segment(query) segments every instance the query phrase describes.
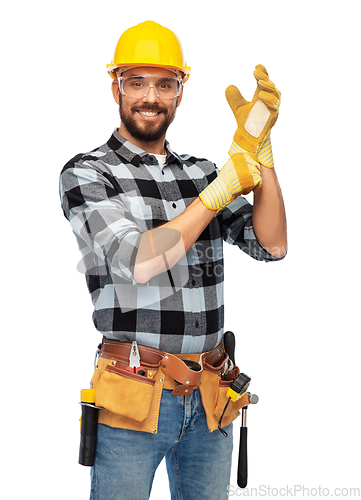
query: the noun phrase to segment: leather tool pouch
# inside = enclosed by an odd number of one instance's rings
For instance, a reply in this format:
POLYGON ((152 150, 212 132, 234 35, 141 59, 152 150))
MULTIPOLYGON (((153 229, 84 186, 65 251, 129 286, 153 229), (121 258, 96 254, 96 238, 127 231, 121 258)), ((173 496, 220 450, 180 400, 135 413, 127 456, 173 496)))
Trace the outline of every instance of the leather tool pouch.
POLYGON ((138 422, 144 421, 148 416, 153 395, 155 380, 152 378, 131 373, 121 368, 117 362, 107 365, 96 387, 96 405, 104 407, 109 411, 118 415, 132 419, 138 422))
POLYGON ((142 365, 147 375, 142 376, 125 370, 128 365, 130 348, 131 344, 124 344, 106 341, 107 350, 101 350, 97 365, 92 380, 95 391, 95 405, 105 408, 100 410, 98 422, 111 426, 153 433, 157 432, 160 401, 163 387, 163 382, 159 368, 162 357, 150 348, 143 349, 141 356, 142 365))
MULTIPOLYGON (((126 371, 129 358, 130 344, 108 340, 104 342, 92 380, 95 391, 95 405, 105 408, 99 411, 99 422, 110 426, 153 433, 157 433, 160 403, 163 388, 169 388, 166 383, 169 379, 177 381, 171 386, 173 395, 188 395, 196 388, 200 389, 203 405, 206 413, 208 427, 211 432, 218 429, 218 422, 228 398, 226 394, 234 378, 240 372, 236 366, 229 381, 222 380, 221 375, 223 364, 228 358, 221 345, 207 353, 177 356, 144 346, 139 346, 141 358, 141 363, 146 372, 146 376, 137 375, 126 371), (196 367, 199 362, 203 366, 196 367), (190 360, 194 363, 192 367, 190 360)), ((239 409, 248 404, 247 396, 235 402, 230 401, 222 420, 222 427, 232 422, 239 414, 239 409)))
MULTIPOLYGON (((190 360, 182 360, 177 356, 170 354, 165 354, 162 361, 161 368, 163 373, 173 378, 179 385, 172 391, 172 395, 189 395, 196 388, 198 388, 201 382, 201 378, 203 367, 201 364, 190 360)), ((201 362, 201 355, 199 355, 201 362)))
MULTIPOLYGON (((238 367, 236 366, 233 371, 229 379, 230 380, 219 380, 217 396, 214 407, 214 417, 219 420, 229 399, 226 395, 235 377, 239 375, 240 371, 238 367)), ((236 401, 237 402, 230 401, 226 410, 224 414, 223 418, 228 419, 233 417, 233 416, 237 417, 241 408, 249 403, 248 395, 246 394, 236 401)))
MULTIPOLYGON (((226 394, 235 377, 239 374, 239 368, 235 366, 228 380, 222 380, 221 375, 221 371, 225 358, 220 365, 204 362, 204 371, 200 388, 203 404, 206 414, 208 427, 211 432, 218 429, 219 420, 223 412, 228 400, 226 394)), ((222 419, 222 427, 227 426, 239 416, 239 410, 248 404, 248 396, 244 395, 236 402, 230 401, 222 419)))

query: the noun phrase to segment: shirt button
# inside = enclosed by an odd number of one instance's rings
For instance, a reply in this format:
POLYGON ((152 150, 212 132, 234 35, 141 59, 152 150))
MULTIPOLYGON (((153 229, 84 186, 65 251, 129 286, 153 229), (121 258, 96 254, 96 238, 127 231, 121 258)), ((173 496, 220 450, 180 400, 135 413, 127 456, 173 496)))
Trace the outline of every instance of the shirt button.
POLYGON ((176 205, 173 201, 172 206, 175 210, 176 206, 176 205))
POLYGON ((195 323, 195 327, 198 328, 199 327, 199 323, 197 320, 195 323))
POLYGON ((193 278, 192 281, 192 285, 195 286, 196 282, 193 278))

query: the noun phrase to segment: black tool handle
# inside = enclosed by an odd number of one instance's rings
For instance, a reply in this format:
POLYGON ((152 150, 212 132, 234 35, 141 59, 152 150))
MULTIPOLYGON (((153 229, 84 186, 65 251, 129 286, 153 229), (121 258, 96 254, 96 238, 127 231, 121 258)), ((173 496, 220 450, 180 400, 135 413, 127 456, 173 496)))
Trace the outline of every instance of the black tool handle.
POLYGON ((247 449, 247 427, 240 427, 240 434, 239 457, 238 466, 237 479, 237 483, 240 488, 244 488, 247 486, 248 472, 247 449))
POLYGON ((233 332, 229 331, 226 331, 224 335, 224 348, 233 364, 235 365, 235 336, 233 332))
POLYGON ((79 458, 78 463, 85 466, 94 466, 97 435, 98 415, 99 409, 90 404, 83 404, 82 407, 81 430, 81 435, 79 453, 79 458))

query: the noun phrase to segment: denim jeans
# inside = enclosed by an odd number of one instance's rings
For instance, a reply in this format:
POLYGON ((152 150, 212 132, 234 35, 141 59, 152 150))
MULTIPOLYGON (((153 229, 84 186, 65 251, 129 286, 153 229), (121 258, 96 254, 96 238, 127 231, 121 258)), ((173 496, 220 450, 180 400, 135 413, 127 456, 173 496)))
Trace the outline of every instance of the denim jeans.
POLYGON ((148 500, 155 472, 161 461, 165 457, 172 500, 227 500, 227 487, 230 481, 232 446, 233 442, 232 425, 225 427, 228 437, 223 436, 219 431, 209 432, 199 390, 194 390, 189 396, 172 396, 170 390, 163 390, 159 418, 158 434, 154 434, 110 427, 99 423, 95 463, 91 470, 91 493, 90 500, 148 500))

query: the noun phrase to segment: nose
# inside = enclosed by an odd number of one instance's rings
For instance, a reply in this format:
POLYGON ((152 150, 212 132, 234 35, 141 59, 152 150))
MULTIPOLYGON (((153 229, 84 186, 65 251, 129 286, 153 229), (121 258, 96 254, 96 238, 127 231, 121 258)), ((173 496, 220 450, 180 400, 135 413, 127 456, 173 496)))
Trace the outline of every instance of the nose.
POLYGON ((143 101, 146 102, 154 102, 159 101, 159 97, 154 86, 152 85, 150 85, 146 93, 143 98, 143 101))

